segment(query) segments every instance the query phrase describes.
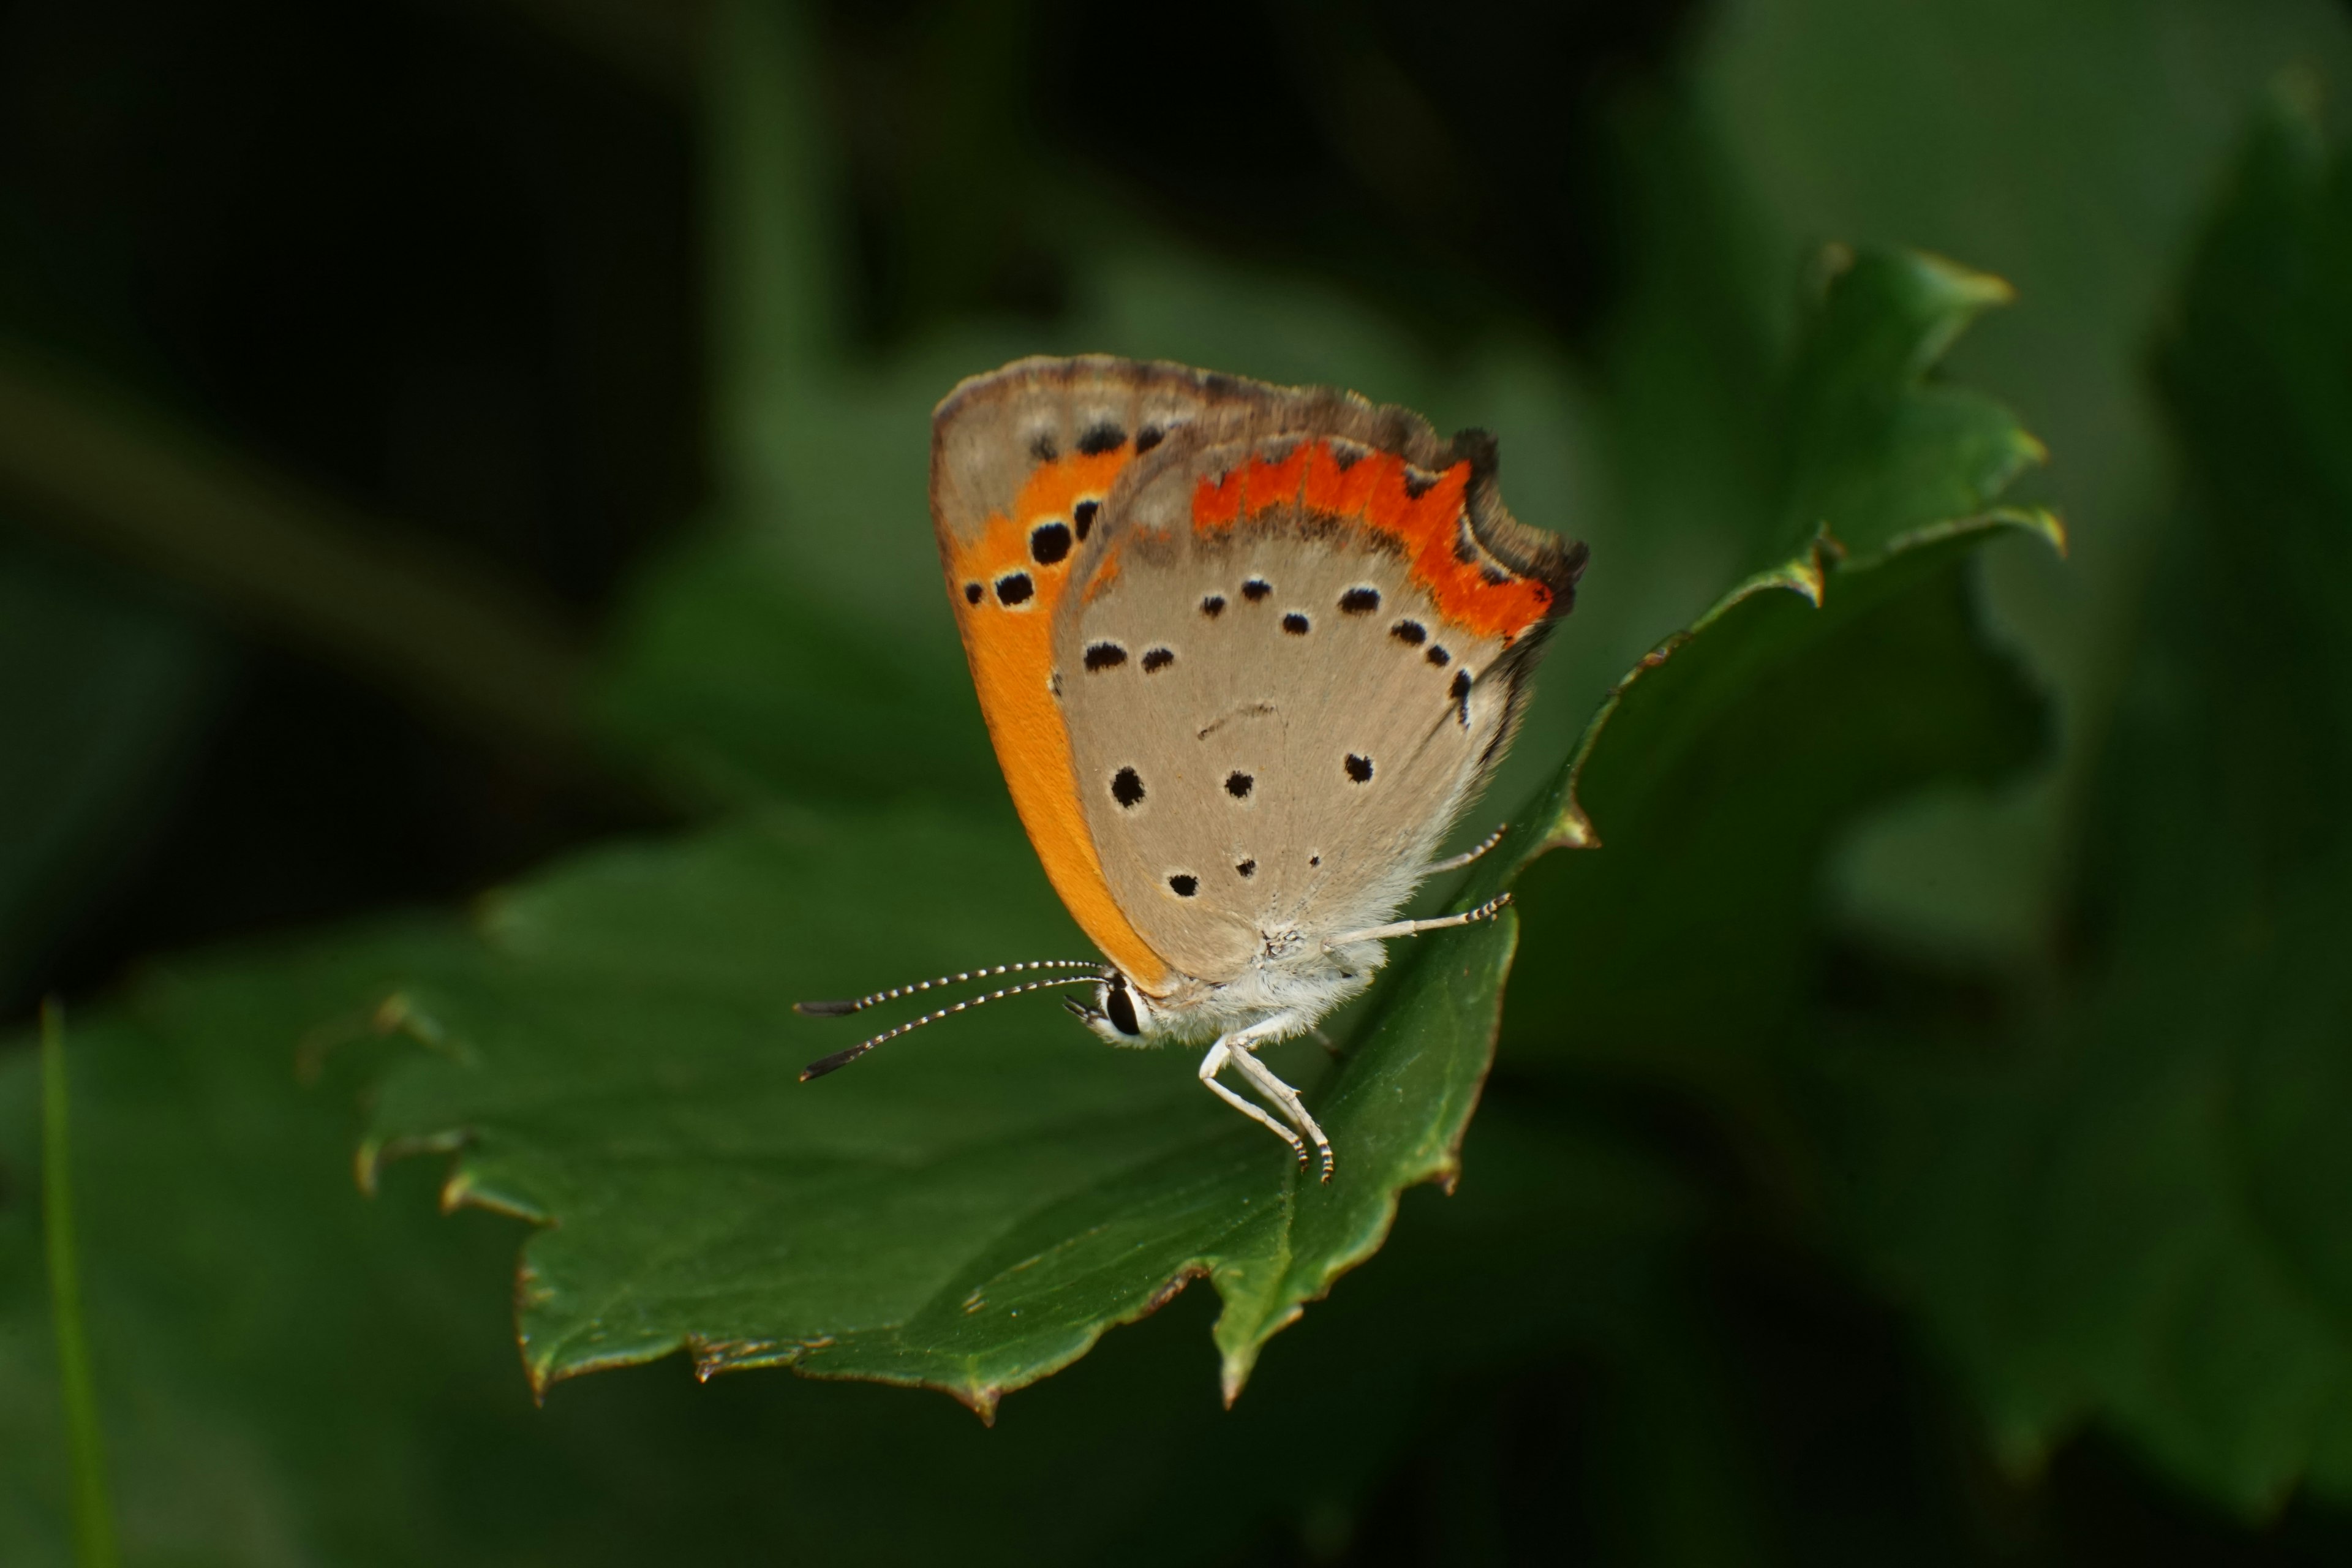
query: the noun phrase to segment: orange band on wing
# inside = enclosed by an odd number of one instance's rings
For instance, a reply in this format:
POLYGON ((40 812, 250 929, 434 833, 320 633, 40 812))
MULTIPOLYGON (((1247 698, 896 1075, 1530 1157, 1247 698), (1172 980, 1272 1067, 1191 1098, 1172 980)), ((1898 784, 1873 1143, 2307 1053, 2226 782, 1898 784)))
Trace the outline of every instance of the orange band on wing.
POLYGON ((1463 460, 1432 479, 1409 473, 1402 457, 1372 451, 1343 466, 1326 440, 1301 443, 1279 460, 1250 459, 1214 482, 1203 476, 1196 487, 1192 508, 1193 527, 1203 531, 1227 527, 1276 505, 1302 505, 1309 510, 1350 520, 1396 539, 1405 547, 1412 577, 1430 592, 1445 618, 1481 635, 1514 638, 1544 618, 1552 605, 1551 590, 1542 583, 1512 573, 1495 582, 1482 555, 1465 562, 1457 549, 1465 531, 1465 504, 1471 466, 1463 460))
POLYGON ((1030 475, 1009 515, 992 515, 980 540, 950 552, 950 589, 986 723, 1013 800, 1052 885, 1086 933, 1114 963, 1147 993, 1163 994, 1171 971, 1129 923, 1110 892, 1085 818, 1064 713, 1053 691, 1052 622, 1078 549, 1074 532, 1061 559, 1041 563, 1032 554, 1033 530, 1057 521, 1070 527, 1078 500, 1102 500, 1131 454, 1124 447, 1043 463, 1030 475), (1027 579, 1024 595, 1014 578, 1027 579))

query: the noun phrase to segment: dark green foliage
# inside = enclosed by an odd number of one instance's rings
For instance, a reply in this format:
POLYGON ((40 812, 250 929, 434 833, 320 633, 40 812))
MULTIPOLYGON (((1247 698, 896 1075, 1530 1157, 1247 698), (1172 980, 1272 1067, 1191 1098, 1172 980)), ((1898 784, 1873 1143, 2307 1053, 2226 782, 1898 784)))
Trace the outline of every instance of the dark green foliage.
MULTIPOLYGON (((925 145, 1011 93, 1012 36, 968 6, 916 52, 958 95, 908 117, 877 94, 919 247, 895 307, 851 287, 818 25, 797 7, 715 6, 698 109, 712 206, 714 516, 622 584, 579 750, 678 815, 520 875, 474 906, 161 961, 75 1013, 73 1200, 114 1507, 131 1563, 1600 1561, 1646 1563, 2286 1560, 2352 1508, 2352 163, 2283 94, 2249 137, 2193 251, 2173 258, 2153 199, 2060 235, 2087 184, 2182 183, 2191 133, 2148 75, 2203 38, 2170 4, 2131 22, 1988 0, 1930 18, 1832 0, 1727 12, 1727 75, 1633 83, 1612 104, 1617 292, 1568 350, 1525 328, 1572 310, 1457 299, 1433 347, 1327 285, 1202 256, 1039 159, 1011 118, 925 145), (1166 355, 1280 380, 1338 382, 1499 432, 1515 510, 1594 544, 1594 565, 1491 811, 1514 837, 1428 910, 1515 891, 1504 920, 1398 946, 1380 987, 1312 1041, 1276 1048, 1339 1146, 1328 1189, 1197 1086, 1191 1052, 1114 1051, 1031 995, 894 1041, 845 1073, 801 1084, 802 1064, 919 1010, 812 1020, 789 1005, 987 963, 1087 952, 1008 813, 963 670, 922 510, 927 413, 954 379, 1024 352, 1166 355), (2128 638, 2086 610, 2068 635, 2116 643, 2106 696, 1994 583, 2072 581, 2026 421, 2136 451, 2105 369, 2054 373, 2161 265, 2180 277, 2147 343, 2175 466, 2130 592, 2128 638), (1855 837, 1927 798, 1981 804, 2052 779, 2053 927, 1948 949, 1840 902, 1855 837), (1965 338, 2002 282, 1893 245, 1817 246, 1797 289, 1769 218, 1837 208, 1835 184, 2017 168, 2040 183, 1927 234, 1832 228, 2038 264, 2058 285, 1965 338), (1863 75, 1908 40, 1935 46, 1870 89, 1946 107, 1992 89, 1963 150, 1861 142, 1863 75), (2168 116, 2130 179, 2062 144, 2135 105, 2168 116), (1055 252, 1051 321, 975 316, 1042 235, 1055 252), (2105 59, 2128 33, 2135 76, 2076 94, 1992 62, 2105 59), (1786 142, 1736 142, 1716 118, 1763 84, 1786 142)), ((0 540, 0 717, 33 751, 0 751, 0 984, 37 965, 214 703, 219 637, 21 547, 0 540)), ((69 1486, 41 1250, 37 1063, 0 1054, 0 1560, 66 1562, 69 1486)), ((2070 489, 2086 555, 2128 531, 2111 470, 2070 489)), ((1415 100, 1368 44, 1341 80, 1391 109, 1415 100)))
POLYGON ((1864 1030, 1831 1053, 1856 1226, 1979 1385, 2007 1449, 2028 1460, 2085 1415, 2110 1421, 2159 1461, 2243 1510, 2270 1510, 2301 1481, 2339 1498, 2352 1493, 2352 1282, 2344 1215, 2352 1015, 2346 801, 2352 797, 2352 633, 2337 602, 2352 552, 2352 184, 2344 158, 2323 156, 2306 115, 2283 101, 2258 128, 2196 258, 2158 366, 2190 482, 2144 615, 2130 682, 2102 759, 2078 905, 2080 956, 2053 992, 2033 997, 2000 1035, 1955 1052, 1864 1030))

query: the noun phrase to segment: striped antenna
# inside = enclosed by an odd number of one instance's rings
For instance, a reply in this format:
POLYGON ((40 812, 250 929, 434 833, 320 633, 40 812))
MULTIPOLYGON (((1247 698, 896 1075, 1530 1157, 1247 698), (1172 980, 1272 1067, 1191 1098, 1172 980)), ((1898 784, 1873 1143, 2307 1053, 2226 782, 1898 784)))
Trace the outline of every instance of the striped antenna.
POLYGON ((1043 970, 1083 970, 1101 978, 1109 979, 1108 971, 1101 964, 1089 961, 1036 961, 992 966, 894 987, 852 1000, 829 1000, 794 1003, 793 1011, 806 1016, 841 1016, 854 1014, 877 1005, 943 986, 964 984, 1010 973, 1043 970))
POLYGON ((809 1064, 799 1075, 803 1083, 839 1069, 885 1042, 951 1016, 1003 998, 1058 986, 1101 984, 1102 976, 1098 968, 1095 973, 1027 982, 959 1002, 866 1039, 856 1045, 809 1064))

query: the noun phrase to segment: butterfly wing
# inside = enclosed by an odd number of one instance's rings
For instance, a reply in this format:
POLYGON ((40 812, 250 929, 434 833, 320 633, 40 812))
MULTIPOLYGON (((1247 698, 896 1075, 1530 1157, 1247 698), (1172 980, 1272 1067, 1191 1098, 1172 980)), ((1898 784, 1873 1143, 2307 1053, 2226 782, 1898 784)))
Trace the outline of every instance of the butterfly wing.
POLYGON ((1339 394, 1251 386, 1249 397, 1204 412, 1118 476, 1055 607, 1049 653, 1077 798, 1103 885, 1125 922, 1169 969, 1216 983, 1253 962, 1385 920, 1408 897, 1433 849, 1503 754, 1544 632, 1570 605, 1583 551, 1513 521, 1495 491, 1493 443, 1475 432, 1444 442, 1418 416, 1339 394))
POLYGON ((934 412, 931 509, 949 589, 984 716, 1013 801, 1050 879, 1076 919, 1102 951, 1139 984, 1156 990, 1166 975, 1166 963, 1133 926, 1110 891, 1079 801, 1052 645, 1052 630, 1076 561, 1089 546, 1118 479, 1137 461, 1213 413, 1228 419, 1261 406, 1271 390, 1176 365, 1098 358, 1026 360, 961 384, 934 412))

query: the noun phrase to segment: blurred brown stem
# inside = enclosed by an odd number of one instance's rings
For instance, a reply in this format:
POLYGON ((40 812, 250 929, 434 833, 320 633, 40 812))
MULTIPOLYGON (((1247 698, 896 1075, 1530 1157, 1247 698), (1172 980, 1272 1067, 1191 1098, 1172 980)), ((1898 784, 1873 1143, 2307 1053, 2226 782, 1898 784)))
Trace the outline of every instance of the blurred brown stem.
POLYGON ((198 589, 232 621, 340 664, 426 711, 456 721, 504 747, 566 756, 583 750, 578 707, 585 658, 578 637, 548 605, 445 546, 365 515, 117 395, 74 384, 24 354, 0 345, 0 491, 23 503, 26 520, 198 589))

